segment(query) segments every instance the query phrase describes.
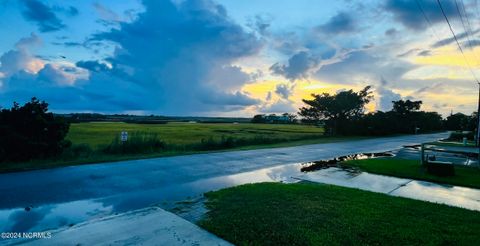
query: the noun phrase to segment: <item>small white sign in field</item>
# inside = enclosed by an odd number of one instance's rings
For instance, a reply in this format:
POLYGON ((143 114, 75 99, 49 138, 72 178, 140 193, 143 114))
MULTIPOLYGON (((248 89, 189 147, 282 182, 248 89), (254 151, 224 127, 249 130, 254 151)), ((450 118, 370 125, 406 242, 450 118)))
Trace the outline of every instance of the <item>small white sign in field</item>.
POLYGON ((124 131, 122 131, 121 134, 121 140, 122 142, 126 142, 128 139, 128 132, 124 131))

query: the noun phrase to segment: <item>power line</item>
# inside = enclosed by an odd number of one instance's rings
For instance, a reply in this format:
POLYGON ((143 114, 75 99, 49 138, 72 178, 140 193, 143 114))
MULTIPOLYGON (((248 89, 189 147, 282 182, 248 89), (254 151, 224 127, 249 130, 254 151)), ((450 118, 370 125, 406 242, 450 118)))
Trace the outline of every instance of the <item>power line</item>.
POLYGON ((467 22, 467 25, 471 36, 472 35, 473 37, 473 30, 471 26, 470 19, 469 21, 468 15, 466 11, 465 5, 463 0, 460 0, 460 3, 463 10, 463 12, 465 16, 465 18, 467 22))
MULTIPOLYGON (((415 1, 417 4, 417 6, 422 14, 425 20, 430 28, 432 32, 435 36, 436 37, 438 42, 441 42, 442 40, 437 34, 434 27, 433 26, 432 22, 431 22, 423 8, 421 2, 420 4, 420 0, 415 0, 415 1)), ((460 62, 458 62, 458 65, 461 66, 460 62)), ((473 72, 472 75, 474 75, 473 72)), ((476 77, 474 76, 473 76, 474 78, 476 77)))
MULTIPOLYGON (((429 26, 432 32, 435 36, 437 39, 437 41, 441 42, 442 40, 437 34, 434 27, 433 26, 432 22, 431 22, 423 8, 421 2, 420 4, 420 0, 415 0, 416 3, 425 20, 429 26)), ((458 62, 458 65, 461 66, 460 62, 458 62)), ((473 72, 472 75, 474 75, 473 72)), ((465 56, 464 57, 465 59, 465 56)), ((475 79, 475 76, 474 77, 475 79)))
POLYGON ((480 11, 478 7, 478 0, 474 0, 475 10, 476 8, 477 17, 479 17, 480 15, 480 11))
POLYGON ((462 48, 454 31, 447 16, 446 15, 440 0, 437 0, 437 2, 446 21, 453 36, 456 42, 458 47, 461 52, 467 66, 472 74, 473 77, 478 84, 480 84, 480 82, 477 78, 470 65, 464 53, 462 48))
POLYGON ((441 40, 437 34, 430 20, 426 14, 424 10, 419 1, 420 0, 415 0, 416 3, 423 16, 435 37, 439 40, 441 40))
POLYGON ((460 2, 462 7, 462 8, 459 7, 458 0, 455 0, 455 2, 456 8, 460 17, 462 25, 464 29, 467 39, 468 42, 467 43, 470 48, 472 51, 476 59, 477 65, 479 60, 476 54, 473 50, 474 46, 473 48, 471 37, 470 39, 471 33, 471 29, 470 22, 467 15, 464 4, 463 5, 463 0, 460 2), (463 9, 463 13, 465 16, 465 20, 464 22, 464 18, 463 18, 461 9, 463 9), (465 25, 465 23, 466 21, 467 25, 465 25))

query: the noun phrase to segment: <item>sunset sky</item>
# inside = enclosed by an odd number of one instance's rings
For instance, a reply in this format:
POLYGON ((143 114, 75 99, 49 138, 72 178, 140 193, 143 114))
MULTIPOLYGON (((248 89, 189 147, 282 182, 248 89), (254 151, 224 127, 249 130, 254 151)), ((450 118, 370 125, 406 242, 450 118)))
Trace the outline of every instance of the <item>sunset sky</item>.
POLYGON ((475 0, 444 0, 440 1, 464 52, 462 55, 436 0, 381 0, 375 1, 355 0, 331 1, 309 0, 144 0, 118 1, 94 0, 72 1, 48 0, 2 0, 0 4, 0 106, 10 107, 13 101, 24 102, 34 96, 49 102, 52 110, 59 113, 86 112, 209 116, 251 116, 257 113, 271 113, 294 112, 302 105, 301 98, 308 98, 311 93, 336 92, 347 89, 359 90, 368 85, 374 89, 375 101, 368 106, 368 110, 390 110, 392 100, 407 99, 423 100, 425 110, 437 111, 446 116, 452 111, 470 113, 477 108, 478 88, 474 76, 480 78, 480 4, 475 0))

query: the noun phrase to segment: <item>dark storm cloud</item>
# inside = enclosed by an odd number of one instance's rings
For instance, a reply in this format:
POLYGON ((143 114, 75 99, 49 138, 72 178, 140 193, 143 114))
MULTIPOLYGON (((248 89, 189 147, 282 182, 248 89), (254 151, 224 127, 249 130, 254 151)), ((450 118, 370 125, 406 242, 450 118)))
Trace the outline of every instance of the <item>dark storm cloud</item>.
MULTIPOLYGON (((418 5, 417 4, 416 0, 386 0, 383 8, 387 11, 391 12, 396 20, 401 23, 406 27, 412 30, 418 31, 426 29, 428 25, 418 5)), ((437 0, 422 0, 417 2, 419 2, 425 14, 431 23, 434 24, 441 22, 446 22, 436 1, 437 0)), ((453 1, 442 1, 442 5, 446 13, 447 17, 452 19, 457 18, 455 5, 454 5, 453 1)))
POLYGON ((40 31, 43 32, 57 31, 65 27, 61 20, 57 17, 52 8, 48 6, 37 0, 22 0, 25 9, 22 13, 24 17, 28 20, 36 23, 40 31))
POLYGON ((360 50, 358 51, 350 52, 341 61, 322 66, 319 70, 314 73, 314 77, 320 80, 323 80, 331 83, 348 84, 365 83, 365 81, 376 81, 380 75, 389 81, 394 81, 402 77, 407 72, 413 69, 417 66, 407 62, 387 57, 380 56, 374 52, 364 51, 360 50))
POLYGON ((332 34, 347 33, 353 32, 357 30, 357 27, 356 22, 352 15, 346 12, 340 12, 334 16, 329 19, 326 23, 317 27, 317 31, 328 34, 332 34))
POLYGON ((97 72, 104 71, 108 71, 109 69, 107 65, 99 62, 100 61, 80 61, 76 63, 76 66, 82 68, 86 69, 90 71, 97 72))
POLYGON ((284 65, 277 63, 271 66, 270 69, 273 73, 277 75, 281 75, 288 79, 293 80, 307 78, 309 74, 309 72, 319 64, 319 59, 313 56, 306 51, 302 51, 289 58, 288 63, 284 65))

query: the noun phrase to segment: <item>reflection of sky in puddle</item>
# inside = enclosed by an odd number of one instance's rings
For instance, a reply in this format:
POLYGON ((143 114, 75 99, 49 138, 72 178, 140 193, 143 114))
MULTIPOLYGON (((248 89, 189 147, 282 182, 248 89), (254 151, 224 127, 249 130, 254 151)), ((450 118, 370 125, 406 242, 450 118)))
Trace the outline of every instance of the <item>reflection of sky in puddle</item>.
POLYGON ((471 189, 467 188, 454 186, 442 185, 421 181, 412 181, 404 187, 398 189, 392 193, 392 195, 405 197, 439 203, 444 203, 449 205, 462 207, 474 210, 480 211, 480 190, 471 189))
POLYGON ((352 177, 350 173, 338 168, 328 168, 330 169, 319 170, 321 171, 310 173, 306 173, 298 178, 310 181, 330 184, 347 187, 356 188, 372 191, 378 192, 387 193, 391 191, 401 185, 407 182, 403 179, 378 175, 371 174, 367 173, 361 173, 352 177))
POLYGON ((138 192, 125 193, 100 199, 79 201, 34 207, 28 212, 23 208, 7 210, 0 210, 0 231, 41 231, 74 224, 95 218, 145 207, 151 205, 156 204, 166 209, 172 208, 176 201, 199 197, 205 192, 248 183, 267 182, 296 182, 300 180, 306 180, 355 188, 384 193, 389 193, 393 195, 448 204, 480 211, 480 190, 451 186, 445 186, 418 181, 409 182, 410 180, 366 173, 357 173, 336 168, 323 169, 315 172, 303 173, 299 171, 303 164, 290 164, 237 174, 205 179, 182 184, 168 185, 158 188, 145 190, 138 192))
POLYGON ((54 229, 60 227, 65 226, 89 219, 111 214, 112 208, 111 206, 105 206, 101 203, 93 201, 75 201, 61 204, 41 206, 37 208, 33 208, 28 212, 23 208, 8 210, 0 210, 0 230, 4 232, 40 231, 47 229, 54 229))
POLYGON ((5 232, 40 231, 62 227, 111 214, 124 212, 145 207, 150 205, 157 204, 164 208, 168 209, 174 206, 176 201, 183 200, 199 196, 206 192, 248 183, 269 182, 298 182, 290 178, 296 174, 300 174, 300 168, 299 164, 291 164, 277 167, 262 169, 251 172, 205 179, 193 182, 176 185, 169 185, 154 189, 150 189, 139 192, 126 193, 109 197, 92 200, 86 200, 34 207, 28 212, 23 208, 12 209, 8 210, 0 210, 0 231, 5 232))
POLYGON ((445 204, 480 211, 480 190, 448 185, 443 185, 427 182, 386 176, 367 173, 364 172, 356 176, 352 177, 344 170, 337 168, 329 168, 301 175, 297 178, 304 180, 342 186, 383 193, 387 193, 392 195, 421 200, 445 204))

